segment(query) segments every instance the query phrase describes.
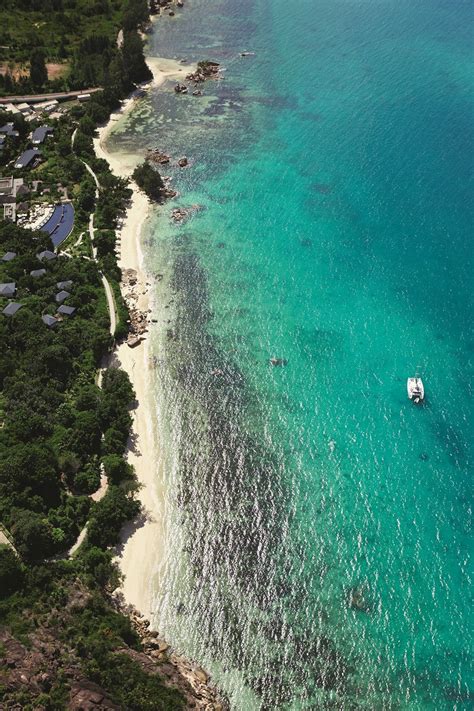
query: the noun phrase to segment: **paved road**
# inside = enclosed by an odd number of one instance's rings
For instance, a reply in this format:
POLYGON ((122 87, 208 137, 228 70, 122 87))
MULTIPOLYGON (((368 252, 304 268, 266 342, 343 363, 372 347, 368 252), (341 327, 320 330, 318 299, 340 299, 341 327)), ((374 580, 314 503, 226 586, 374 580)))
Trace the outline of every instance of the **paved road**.
POLYGON ((85 89, 77 91, 62 92, 46 94, 26 95, 20 96, 16 95, 3 97, 0 97, 0 103, 37 103, 45 101, 59 100, 64 100, 76 98, 80 95, 94 93, 102 90, 101 86, 93 88, 85 89))

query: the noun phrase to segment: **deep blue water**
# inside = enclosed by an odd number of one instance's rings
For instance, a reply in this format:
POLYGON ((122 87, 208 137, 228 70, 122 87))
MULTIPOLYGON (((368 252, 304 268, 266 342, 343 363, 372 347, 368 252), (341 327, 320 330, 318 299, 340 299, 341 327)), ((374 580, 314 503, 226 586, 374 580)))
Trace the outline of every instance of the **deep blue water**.
MULTIPOLYGON (((217 59, 226 69, 223 81, 205 84, 205 97, 176 96, 168 83, 142 102, 114 137, 115 148, 138 154, 151 145, 193 159, 190 169, 170 171, 181 194, 177 204, 206 207, 182 226, 169 222, 170 205, 158 211, 146 234, 149 269, 169 274, 175 314, 157 378, 157 407, 170 444, 168 486, 172 531, 156 604, 156 623, 173 643, 210 669, 237 709, 469 709, 474 702, 469 651, 470 619, 473 313, 473 3, 460 0, 251 0, 190 0, 177 18, 161 17, 147 49, 152 56, 217 59), (406 378, 419 369, 428 394, 424 406, 416 408, 406 398, 406 378), (272 356, 288 361, 282 368, 269 365, 272 356), (240 58, 242 50, 254 51, 256 56, 240 58)), ((157 312, 162 327, 169 317, 164 307, 157 312)))

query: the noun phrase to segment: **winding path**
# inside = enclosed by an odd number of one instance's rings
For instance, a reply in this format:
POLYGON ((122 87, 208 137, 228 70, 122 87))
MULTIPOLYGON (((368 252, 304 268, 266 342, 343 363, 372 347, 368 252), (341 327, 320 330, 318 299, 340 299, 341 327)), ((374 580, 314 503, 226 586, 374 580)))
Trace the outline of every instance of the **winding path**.
MULTIPOLYGON (((109 282, 104 274, 100 272, 102 282, 106 296, 109 315, 110 326, 109 328, 110 334, 114 337, 116 329, 117 321, 115 304, 113 292, 109 282)), ((89 216, 89 226, 88 226, 91 243, 92 255, 93 259, 97 262, 97 250, 94 239, 94 234, 95 230, 94 223, 94 211, 89 216)), ((100 184, 96 174, 88 163, 82 159, 80 159, 89 173, 92 177, 96 185, 95 196, 96 203, 98 201, 100 193, 100 184)), ((72 134, 71 139, 71 147, 74 148, 74 143, 78 128, 76 128, 72 134)))
MULTIPOLYGON (((114 337, 117 323, 115 304, 113 291, 108 280, 104 274, 100 272, 102 282, 106 296, 110 323, 110 334, 114 337)), ((90 496, 93 501, 98 502, 104 497, 108 489, 108 481, 101 463, 101 470, 100 485, 99 489, 90 496)), ((80 547, 86 537, 88 524, 87 522, 80 532, 77 539, 73 545, 64 556, 71 558, 80 547)), ((88 226, 91 243, 92 256, 93 260, 97 262, 97 250, 94 239, 94 211, 89 216, 89 226, 88 226)), ((96 174, 87 162, 81 159, 82 162, 94 180, 96 186, 95 195, 96 202, 98 201, 100 192, 100 184, 96 174)), ((100 388, 102 385, 102 380, 103 368, 98 371, 97 384, 100 388)), ((71 137, 71 147, 74 148, 74 142, 77 131, 76 127, 71 137)))

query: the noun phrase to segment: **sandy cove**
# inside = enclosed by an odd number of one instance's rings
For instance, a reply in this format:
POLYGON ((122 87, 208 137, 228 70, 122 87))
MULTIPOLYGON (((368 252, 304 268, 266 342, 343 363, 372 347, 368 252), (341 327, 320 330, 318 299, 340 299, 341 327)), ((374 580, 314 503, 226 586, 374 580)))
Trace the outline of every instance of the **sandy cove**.
MULTIPOLYGON (((144 340, 132 350, 125 342, 117 347, 115 353, 121 367, 128 373, 136 394, 137 405, 133 412, 132 443, 127 452, 127 460, 134 466, 137 478, 142 487, 138 495, 145 515, 137 522, 131 522, 123 532, 121 550, 118 561, 124 579, 122 590, 126 603, 131 604, 147 618, 152 618, 153 580, 163 559, 163 543, 165 539, 166 522, 164 512, 164 497, 163 478, 160 474, 159 435, 154 425, 152 392, 148 342, 144 340)), ((122 270, 132 269, 136 271, 136 283, 133 290, 137 297, 135 304, 139 311, 147 313, 150 307, 146 274, 144 270, 141 243, 142 228, 150 213, 150 204, 146 196, 132 183, 133 193, 130 206, 118 234, 119 266, 122 270)), ((125 101, 119 111, 112 114, 108 123, 98 131, 98 136, 94 141, 95 155, 108 161, 113 174, 129 178, 142 156, 121 155, 107 151, 106 141, 114 125, 124 113, 132 109, 136 100, 132 98, 125 101)), ((154 77, 151 86, 158 86, 167 79, 182 79, 185 75, 194 70, 194 66, 184 66, 173 60, 154 58, 146 58, 154 77)), ((121 287, 124 298, 130 294, 130 288, 123 282, 121 287)))

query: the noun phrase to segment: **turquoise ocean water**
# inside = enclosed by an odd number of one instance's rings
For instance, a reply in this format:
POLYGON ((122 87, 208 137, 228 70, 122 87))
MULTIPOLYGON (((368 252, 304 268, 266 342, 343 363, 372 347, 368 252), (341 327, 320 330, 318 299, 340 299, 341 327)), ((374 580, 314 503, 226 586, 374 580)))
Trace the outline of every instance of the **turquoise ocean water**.
POLYGON ((164 346, 156 332, 156 412, 167 440, 167 510, 172 521, 155 613, 156 626, 178 648, 204 665, 227 693, 234 709, 470 709, 474 703, 470 657, 470 538, 472 450, 473 280, 473 5, 467 0, 211 0, 190 0, 176 18, 160 17, 147 49, 150 55, 196 60, 209 57, 224 65, 223 81, 206 83, 203 97, 176 96, 170 83, 158 88, 118 125, 109 147, 140 156, 148 145, 191 159, 188 169, 167 168, 181 194, 175 204, 203 206, 182 226, 170 222, 171 203, 155 212, 145 231, 146 261, 151 272, 164 274, 169 300, 157 299, 158 332, 168 329, 164 346), (406 399, 406 378, 418 369, 424 380, 428 399, 418 409, 406 399), (285 358, 286 366, 271 367, 270 357, 285 358))

